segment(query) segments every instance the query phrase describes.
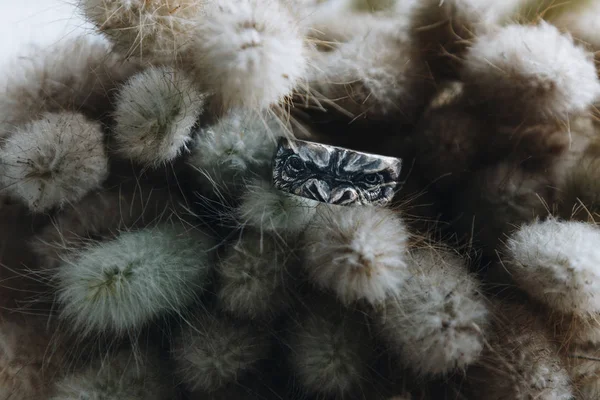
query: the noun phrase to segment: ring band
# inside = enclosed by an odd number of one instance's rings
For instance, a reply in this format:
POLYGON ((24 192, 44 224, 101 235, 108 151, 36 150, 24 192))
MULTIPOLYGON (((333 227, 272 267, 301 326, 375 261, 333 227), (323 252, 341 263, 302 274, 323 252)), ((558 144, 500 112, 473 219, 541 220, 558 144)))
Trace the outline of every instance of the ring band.
POLYGON ((273 165, 273 185, 279 190, 299 196, 325 203, 340 205, 369 205, 384 206, 392 200, 399 184, 399 177, 402 165, 402 159, 355 151, 344 148, 300 140, 291 140, 283 137, 279 139, 273 165))

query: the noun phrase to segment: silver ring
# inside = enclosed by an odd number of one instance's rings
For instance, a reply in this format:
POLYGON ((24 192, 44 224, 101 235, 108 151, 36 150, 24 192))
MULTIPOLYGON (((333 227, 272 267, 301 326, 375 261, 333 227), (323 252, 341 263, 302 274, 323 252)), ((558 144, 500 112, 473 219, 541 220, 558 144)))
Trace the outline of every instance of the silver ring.
POLYGON ((355 151, 334 146, 300 140, 292 140, 285 138, 280 138, 274 159, 273 168, 273 185, 279 190, 299 196, 325 203, 340 205, 369 205, 384 206, 392 200, 399 185, 399 177, 402 165, 402 159, 355 151))

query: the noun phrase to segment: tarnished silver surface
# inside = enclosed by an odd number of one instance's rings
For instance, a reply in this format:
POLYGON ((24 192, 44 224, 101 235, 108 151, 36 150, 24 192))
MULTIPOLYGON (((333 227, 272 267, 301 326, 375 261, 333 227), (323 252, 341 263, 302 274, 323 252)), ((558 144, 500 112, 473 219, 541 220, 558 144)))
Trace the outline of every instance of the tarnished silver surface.
POLYGON ((279 142, 273 165, 273 183, 276 188, 283 191, 329 204, 346 205, 372 205, 383 206, 391 201, 399 184, 399 177, 402 165, 402 159, 354 151, 348 149, 311 142, 281 138, 279 142))

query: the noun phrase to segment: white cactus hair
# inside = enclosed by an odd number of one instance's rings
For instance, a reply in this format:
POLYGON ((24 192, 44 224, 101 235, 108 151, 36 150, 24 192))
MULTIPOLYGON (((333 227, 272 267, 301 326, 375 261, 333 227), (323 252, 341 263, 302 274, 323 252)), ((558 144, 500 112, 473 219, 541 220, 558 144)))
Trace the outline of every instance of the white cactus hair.
MULTIPOLYGON (((573 164, 571 168, 567 169, 565 178, 559 190, 559 197, 561 210, 560 217, 568 219, 574 219, 588 221, 594 221, 600 214, 600 190, 598 177, 600 172, 600 157, 597 156, 597 151, 595 148, 594 151, 584 154, 573 164)), ((595 144, 591 148, 598 147, 595 144)))
POLYGON ((226 114, 214 124, 201 129, 192 146, 190 155, 186 161, 196 172, 197 179, 209 190, 216 181, 224 186, 223 190, 231 195, 235 194, 239 195, 244 186, 245 182, 258 176, 269 177, 271 163, 277 144, 277 138, 289 135, 289 131, 284 121, 271 114, 242 109, 236 109, 226 114))
POLYGON ((488 322, 488 310, 476 279, 470 275, 463 259, 447 249, 430 246, 411 250, 405 260, 412 274, 401 287, 395 297, 389 297, 377 318, 377 325, 381 336, 407 367, 417 374, 424 376, 442 376, 464 368, 477 361, 484 347, 484 331, 488 322))
POLYGON ((101 114, 109 108, 109 93, 139 69, 135 63, 125 61, 119 54, 113 52, 112 46, 86 36, 61 41, 58 45, 47 48, 32 47, 20 57, 8 65, 0 81, 0 139, 15 131, 17 127, 37 119, 45 112, 77 111, 96 115, 101 114))
POLYGON ((199 92, 192 81, 183 72, 170 67, 152 67, 132 77, 120 90, 116 103, 114 132, 117 153, 147 166, 156 166, 173 160, 186 150, 192 139, 193 129, 204 109, 206 96, 199 92))
POLYGON ((570 35, 562 33, 555 27, 543 21, 536 25, 508 25, 476 39, 465 56, 462 78, 466 83, 465 90, 474 101, 480 103, 494 104, 492 112, 504 117, 515 118, 518 124, 522 118, 533 118, 537 120, 567 119, 570 115, 585 112, 600 95, 600 85, 592 55, 582 47, 575 44, 570 35))
POLYGON ((361 8, 369 6, 365 2, 349 0, 332 0, 328 1, 303 1, 297 2, 291 6, 295 7, 294 12, 300 15, 299 21, 309 39, 316 41, 317 47, 333 49, 341 43, 346 42, 359 35, 362 35, 373 27, 376 22, 381 21, 381 19, 361 8), (332 18, 332 15, 337 15, 339 18, 332 18))
POLYGON ((202 87, 214 93, 219 99, 219 103, 224 110, 240 106, 252 109, 264 109, 281 102, 290 95, 304 76, 307 64, 306 43, 299 28, 299 24, 281 0, 222 0, 208 3, 205 9, 205 15, 199 22, 195 29, 195 39, 191 46, 193 68, 202 87))
MULTIPOLYGON (((95 32, 48 48, 29 48, 0 77, 0 400, 243 400, 247 399, 396 400, 439 398, 499 400, 600 400, 600 225, 600 44, 600 0, 502 0, 74 0, 75 6, 95 32), (285 138, 402 159, 401 189, 389 205, 336 205, 278 190, 273 169, 285 138)), ((329 167, 306 162, 304 172, 368 189, 375 183, 360 171, 342 171, 347 159, 331 157, 329 167)), ((394 178, 387 167, 362 162, 386 181, 394 178)))
POLYGON ((86 119, 83 115, 69 112, 44 114, 43 118, 24 126, 8 138, 0 150, 0 184, 3 192, 22 201, 34 212, 43 212, 55 207, 61 207, 68 202, 78 201, 89 192, 98 188, 108 176, 108 161, 104 144, 104 136, 99 123, 86 119))
POLYGON ((446 44, 446 41, 467 39, 470 37, 461 37, 460 34, 481 35, 500 26, 501 23, 509 19, 526 0, 510 0, 499 3, 493 0, 445 0, 442 2, 435 0, 427 0, 417 7, 415 30, 419 28, 424 29, 433 22, 443 22, 452 24, 456 36, 442 38, 439 44, 446 44))
POLYGON ((432 74, 439 79, 449 78, 454 80, 458 74, 464 54, 473 38, 491 32, 512 16, 520 4, 529 0, 507 0, 500 2, 493 0, 421 0, 416 2, 414 7, 410 10, 411 32, 429 65, 432 69, 432 74))
POLYGON ((79 8, 88 20, 94 23, 98 30, 107 35, 116 46, 119 51, 129 57, 133 57, 147 63, 169 63, 177 61, 185 51, 193 36, 193 29, 202 15, 206 0, 78 0, 79 8))
POLYGON ((172 349, 173 357, 176 364, 176 373, 181 382, 191 391, 201 391, 212 392, 227 386, 234 385, 245 375, 252 373, 260 361, 268 358, 270 347, 269 341, 262 330, 252 325, 233 319, 210 310, 198 310, 181 331, 175 339, 172 349))
POLYGON ((562 30, 569 33, 584 46, 590 50, 597 52, 600 48, 600 37, 597 32, 600 28, 600 3, 593 1, 582 1, 580 5, 571 10, 565 10, 556 17, 552 18, 551 22, 562 30))
POLYGON ((532 311, 530 303, 518 304, 503 300, 493 302, 493 326, 488 335, 489 342, 479 362, 468 371, 474 398, 483 398, 492 400, 511 399, 522 400, 536 398, 559 400, 571 400, 575 394, 571 380, 560 355, 557 344, 548 333, 542 319, 532 311))
POLYGON ((596 314, 600 311, 600 301, 596 294, 600 284, 600 275, 597 269, 600 264, 600 252, 598 248, 600 241, 600 231, 595 225, 573 221, 562 221, 551 218, 544 221, 538 221, 522 226, 507 239, 504 263, 517 285, 533 298, 560 313, 584 316, 596 314))
POLYGON ((290 335, 289 342, 292 352, 289 361, 299 384, 309 393, 319 396, 329 396, 333 398, 344 398, 354 392, 361 392, 365 385, 370 379, 369 361, 371 356, 372 346, 371 338, 365 321, 360 314, 342 307, 334 301, 325 298, 319 306, 306 311, 299 319, 292 322, 289 328, 290 335))
POLYGON ((263 180, 253 180, 246 185, 246 191, 241 196, 241 203, 237 211, 240 224, 261 231, 291 235, 300 234, 307 226, 314 216, 318 205, 317 201, 285 193, 273 188, 270 182, 263 180))
POLYGON ((147 229, 122 233, 111 241, 101 242, 84 248, 67 257, 56 271, 57 299, 60 306, 60 315, 72 328, 86 335, 109 332, 119 335, 134 334, 151 322, 167 314, 179 314, 196 299, 207 286, 213 262, 210 252, 216 243, 209 235, 196 230, 186 229, 177 223, 166 223, 147 229))
POLYGON ((56 381, 49 400, 74 400, 83 398, 113 400, 161 400, 172 397, 176 390, 171 385, 170 378, 164 367, 160 367, 161 359, 154 353, 154 349, 137 354, 135 358, 130 350, 126 349, 115 353, 111 352, 96 360, 86 367, 71 373, 56 381))
POLYGON ((427 96, 433 89, 428 80, 428 70, 410 38, 407 27, 391 18, 376 21, 368 31, 334 47, 331 51, 312 52, 308 81, 309 90, 316 100, 326 106, 337 109, 353 118, 399 118, 404 121, 414 122, 418 111, 425 105, 427 96))
POLYGON ((258 319, 279 316, 291 303, 288 285, 291 285, 288 267, 293 256, 286 244, 276 237, 267 233, 262 233, 249 229, 244 229, 240 234, 239 238, 234 239, 218 262, 217 269, 220 280, 220 284, 217 294, 218 302, 223 309, 235 316, 248 319, 258 319))
POLYGON ((361 300, 374 304, 382 303, 387 297, 396 295, 404 281, 410 276, 406 268, 406 250, 409 238, 409 233, 402 220, 394 211, 377 207, 352 207, 328 205, 320 205, 317 210, 317 214, 304 232, 304 267, 313 283, 321 288, 332 290, 343 303, 348 304, 361 300))
POLYGON ((569 353, 566 357, 566 363, 571 379, 577 399, 586 400, 593 400, 599 398, 600 394, 600 378, 599 380, 600 369, 597 361, 600 355, 600 352, 597 347, 589 346, 576 346, 573 348, 569 348, 569 353))
POLYGON ((45 270, 54 270, 70 253, 75 252, 93 242, 104 239, 112 239, 121 232, 154 225, 171 219, 176 216, 179 210, 178 197, 167 191, 144 185, 124 188, 120 187, 110 190, 102 190, 90 193, 78 202, 68 204, 53 217, 48 225, 44 226, 33 238, 30 245, 45 270))

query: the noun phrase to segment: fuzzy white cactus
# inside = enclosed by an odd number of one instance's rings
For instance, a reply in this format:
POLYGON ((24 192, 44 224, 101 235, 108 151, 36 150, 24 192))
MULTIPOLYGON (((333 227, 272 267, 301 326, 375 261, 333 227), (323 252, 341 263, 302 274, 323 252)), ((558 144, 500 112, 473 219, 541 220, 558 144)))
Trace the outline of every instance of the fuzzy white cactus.
POLYGON ((405 259, 412 276, 404 281, 395 296, 388 299, 378 318, 377 325, 381 335, 389 345, 391 349, 399 354, 406 367, 418 374, 429 376, 439 376, 464 368, 477 361, 484 347, 484 331, 488 322, 488 311, 476 279, 468 273, 464 260, 445 249, 432 248, 414 249, 405 259))
POLYGON ((38 256, 40 262, 44 269, 52 271, 61 263, 63 258, 96 241, 113 238, 123 231, 152 226, 171 219, 177 214, 179 198, 175 194, 147 185, 140 185, 133 188, 129 187, 121 187, 111 190, 103 190, 91 193, 78 202, 66 205, 60 212, 53 217, 51 222, 40 230, 30 242, 31 247, 38 256))
POLYGON ((423 0, 414 2, 414 6, 409 12, 411 32, 430 67, 434 76, 438 79, 456 78, 465 52, 473 38, 493 31, 516 14, 520 6, 529 0, 508 0, 500 2, 492 0, 423 0))
POLYGON ((576 393, 571 386, 571 380, 562 362, 557 345, 544 327, 543 320, 533 313, 530 304, 515 304, 494 302, 493 327, 489 336, 489 342, 478 364, 469 371, 473 398, 483 398, 493 400, 509 399, 523 400, 535 398, 558 400, 571 400, 576 393))
POLYGON ((8 65, 0 81, 0 139, 16 131, 19 126, 38 119, 46 112, 54 112, 73 111, 90 113, 96 116, 105 112, 109 107, 109 93, 139 69, 134 63, 127 62, 108 45, 84 36, 62 41, 58 44, 49 48, 40 48, 34 47, 8 65))
POLYGON ((555 27, 545 22, 532 26, 523 26, 514 24, 477 38, 465 56, 464 67, 461 74, 466 85, 465 90, 473 101, 481 103, 490 108, 489 112, 501 118, 507 118, 519 124, 524 119, 539 120, 567 119, 570 115, 586 111, 600 94, 600 85, 592 55, 580 46, 576 45, 571 37, 562 33, 555 27))
POLYGON ((310 39, 315 40, 317 48, 324 50, 333 49, 342 43, 347 42, 356 37, 364 36, 379 24, 393 18, 397 24, 407 26, 411 8, 416 4, 415 0, 390 1, 386 0, 340 0, 314 1, 310 0, 302 2, 293 2, 294 12, 300 16, 298 19, 306 34, 310 39))
POLYGON ((269 351, 269 342, 263 331, 255 327, 206 310, 200 310, 190 320, 189 325, 184 325, 183 329, 175 339, 172 352, 176 365, 178 377, 190 391, 201 390, 211 392, 230 385, 235 385, 241 377, 254 371, 258 362, 267 358, 269 351))
POLYGON ((215 94, 219 99, 220 106, 224 110, 240 106, 252 109, 262 109, 278 103, 290 96, 300 81, 304 78, 307 64, 307 45, 292 12, 280 0, 222 0, 208 2, 204 10, 205 15, 198 21, 190 47, 192 66, 197 80, 203 88, 215 94))
POLYGON ((122 53, 149 63, 169 63, 176 62, 185 51, 194 34, 193 28, 204 15, 203 11, 206 1, 189 0, 79 0, 77 4, 88 20, 95 24, 98 30, 106 34, 122 53))
POLYGON ((220 283, 217 295, 218 301, 221 307, 230 313, 241 318, 257 319, 277 316, 290 306, 291 272, 288 267, 294 260, 294 255, 286 245, 278 238, 270 234, 244 229, 238 238, 234 239, 225 253, 219 260, 217 267, 220 283))
POLYGON ((261 231, 290 235, 302 233, 314 216, 319 203, 316 201, 282 192, 273 188, 270 182, 262 180, 254 180, 247 184, 245 193, 241 195, 241 203, 237 211, 239 224, 243 226, 248 226, 261 231))
POLYGON ((73 329, 88 334, 111 332, 121 335, 135 333, 152 321, 169 313, 179 313, 197 298, 206 287, 213 264, 211 251, 215 244, 214 240, 203 232, 185 229, 177 225, 164 224, 153 228, 122 233, 111 241, 101 242, 79 250, 65 260, 56 270, 57 300, 61 307, 61 317, 67 321, 73 329))
POLYGON ((372 24, 368 31, 334 47, 331 51, 312 52, 310 73, 308 79, 308 90, 318 104, 333 110, 337 110, 353 118, 383 118, 414 122, 418 111, 424 106, 428 95, 434 90, 428 79, 426 66, 408 34, 408 29, 392 19, 384 20, 372 24))
POLYGON ((193 129, 204 109, 205 96, 194 88, 194 82, 187 78, 184 72, 167 67, 149 69, 132 77, 125 86, 120 89, 116 105, 114 130, 117 152, 121 155, 147 166, 156 166, 173 160, 183 152, 187 151, 192 139, 193 129))
POLYGON ((273 115, 240 109, 229 113, 210 126, 201 129, 191 149, 191 153, 186 162, 195 170, 195 174, 199 181, 204 187, 203 192, 212 196, 214 190, 218 190, 228 197, 234 195, 239 195, 248 181, 258 177, 268 178, 272 172, 271 163, 277 144, 277 139, 282 136, 290 136, 290 131, 285 122, 273 115))
POLYGON ((4 144, 0 149, 0 191, 23 202, 34 212, 43 212, 55 207, 59 207, 69 202, 78 201, 89 192, 99 188, 108 175, 108 161, 103 141, 104 137, 99 123, 87 119, 81 114, 64 112, 55 114, 51 113, 45 114, 43 118, 19 128, 4 144))
MULTIPOLYGON (((335 398, 343 398, 356 391, 361 391, 371 379, 368 363, 372 354, 372 340, 364 320, 361 320, 360 314, 351 312, 340 307, 336 303, 325 300, 319 306, 306 311, 301 318, 292 323, 290 330, 289 344, 292 350, 290 360, 291 366, 300 385, 309 393, 319 396, 331 396, 335 398)), ((308 304, 319 304, 314 301, 308 304)))
POLYGON ((108 354, 100 359, 96 360, 85 368, 76 371, 55 382, 54 389, 49 400, 73 400, 85 398, 94 399, 119 400, 125 399, 132 400, 162 400, 173 397, 176 390, 170 381, 169 375, 161 365, 161 360, 157 355, 150 351, 139 354, 135 358, 131 351, 123 350, 114 354, 108 354))
POLYGON ((600 241, 600 230, 594 225, 581 222, 571 222, 550 219, 540 222, 536 222, 523 226, 508 239, 506 249, 505 265, 518 285, 531 296, 556 312, 586 316, 600 312, 600 299, 597 294, 600 283, 600 277, 598 267, 600 260, 600 252, 598 248, 600 241))
POLYGON ((392 211, 384 208, 370 207, 355 207, 323 205, 317 209, 317 214, 304 233, 304 267, 313 283, 322 288, 332 290, 342 302, 348 304, 360 300, 364 300, 372 304, 378 304, 395 295, 401 290, 402 284, 410 275, 406 268, 406 248, 408 244, 409 234, 401 218, 392 211))
MULTIPOLYGON (((164 399, 174 397, 209 400, 267 397, 357 398, 408 399, 429 391, 429 380, 468 379, 456 392, 474 389, 471 398, 568 400, 573 394, 586 400, 598 397, 600 382, 596 359, 600 336, 595 267, 600 258, 594 250, 600 236, 594 223, 533 220, 559 210, 559 215, 593 222, 596 216, 597 123, 590 114, 600 95, 600 83, 593 59, 594 43, 581 44, 546 22, 518 26, 520 8, 535 9, 539 2, 520 0, 79 0, 80 11, 114 42, 110 47, 96 47, 83 40, 35 54, 0 83, 0 196, 16 198, 14 208, 2 205, 0 219, 18 208, 19 229, 38 257, 39 265, 22 265, 29 255, 5 257, 15 239, 0 244, 0 285, 9 286, 14 276, 33 279, 54 298, 58 321, 84 343, 107 340, 124 352, 79 358, 65 377, 61 363, 51 363, 50 377, 37 348, 54 350, 53 344, 20 326, 4 331, 4 310, 0 316, 0 393, 19 391, 35 399, 164 399), (399 208, 334 206, 287 194, 272 188, 273 158, 279 138, 302 135, 335 145, 416 160, 398 197, 399 208), (499 267, 486 270, 484 286, 458 253, 437 241, 440 226, 444 234, 464 236, 474 253, 483 252, 485 262, 501 253, 503 265, 523 292, 520 307, 485 298, 483 288, 508 292, 494 280, 499 267), (166 361, 121 345, 140 339, 161 340, 166 361), (441 225, 430 226, 418 207, 432 199, 427 216, 442 217, 441 225), (79 136, 69 118, 90 130, 79 136), (44 129, 46 116, 56 119, 52 129, 44 129), (51 170, 62 156, 67 169, 51 170), (54 394, 44 393, 52 376, 54 394), (31 349, 16 342, 21 334, 31 349), (99 119, 109 133, 104 139, 99 119)), ((578 14, 560 27, 580 38, 573 21, 588 34, 593 23, 578 14)), ((21 306, 20 298, 0 298, 3 308, 21 306)), ((20 283, 6 293, 37 291, 20 283)))
POLYGON ((598 32, 600 29, 600 3, 592 0, 583 0, 573 7, 569 8, 565 7, 561 13, 550 21, 562 30, 569 33, 581 44, 590 50, 596 52, 600 49, 600 36, 598 32))

